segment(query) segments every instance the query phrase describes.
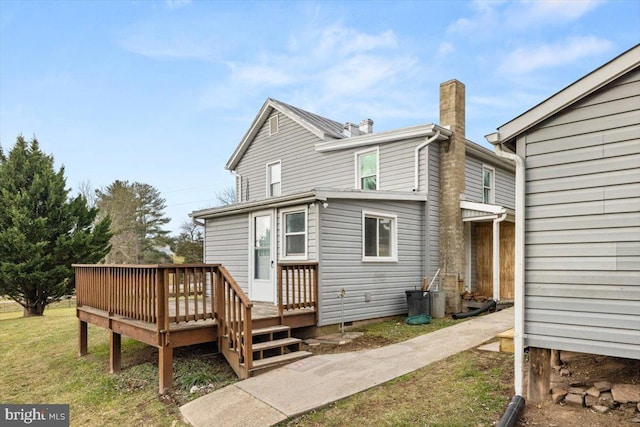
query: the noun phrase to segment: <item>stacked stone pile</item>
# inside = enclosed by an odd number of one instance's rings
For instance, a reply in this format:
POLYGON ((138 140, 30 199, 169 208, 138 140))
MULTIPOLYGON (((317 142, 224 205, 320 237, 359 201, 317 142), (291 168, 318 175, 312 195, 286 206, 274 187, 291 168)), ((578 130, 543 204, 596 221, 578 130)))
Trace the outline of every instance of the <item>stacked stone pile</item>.
POLYGON ((589 408, 599 413, 606 413, 611 410, 618 408, 636 412, 640 412, 640 384, 612 384, 607 381, 598 381, 591 384, 579 382, 572 382, 567 385, 562 385, 552 388, 551 392, 553 402, 559 404, 564 404, 569 406, 589 408))

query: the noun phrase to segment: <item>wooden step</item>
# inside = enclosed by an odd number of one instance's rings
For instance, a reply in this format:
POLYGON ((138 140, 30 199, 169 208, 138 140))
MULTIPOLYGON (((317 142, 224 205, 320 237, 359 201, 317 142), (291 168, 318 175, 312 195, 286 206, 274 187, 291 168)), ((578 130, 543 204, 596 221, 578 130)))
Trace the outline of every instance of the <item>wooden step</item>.
POLYGON ((291 335, 291 328, 285 325, 278 325, 269 327, 254 329, 252 331, 252 339, 255 344, 263 342, 276 340, 281 339, 289 338, 291 335))
POLYGON ((252 335, 255 336, 260 335, 271 334, 281 332, 285 332, 290 331, 291 327, 284 325, 277 325, 279 326, 274 326, 256 329, 252 329, 252 335))
POLYGON ((513 340, 514 336, 514 329, 511 329, 504 332, 497 334, 496 336, 499 340, 499 351, 503 352, 514 353, 514 344, 513 340))
POLYGON ((302 340, 295 338, 285 338, 281 339, 276 340, 253 344, 252 349, 255 352, 262 351, 273 348, 284 347, 301 343, 302 340))
POLYGON ((314 355, 310 352, 306 351, 298 351, 294 352, 288 353, 281 355, 253 361, 253 367, 251 371, 251 375, 262 373, 267 371, 293 362, 314 355))

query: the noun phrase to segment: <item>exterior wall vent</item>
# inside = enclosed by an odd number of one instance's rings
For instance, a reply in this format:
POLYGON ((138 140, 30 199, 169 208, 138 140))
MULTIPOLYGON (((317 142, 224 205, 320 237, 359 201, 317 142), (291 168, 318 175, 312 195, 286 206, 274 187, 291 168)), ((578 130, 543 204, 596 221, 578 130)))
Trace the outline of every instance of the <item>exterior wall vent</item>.
POLYGON ((273 135, 278 133, 279 129, 279 115, 275 115, 269 118, 269 135, 273 135))

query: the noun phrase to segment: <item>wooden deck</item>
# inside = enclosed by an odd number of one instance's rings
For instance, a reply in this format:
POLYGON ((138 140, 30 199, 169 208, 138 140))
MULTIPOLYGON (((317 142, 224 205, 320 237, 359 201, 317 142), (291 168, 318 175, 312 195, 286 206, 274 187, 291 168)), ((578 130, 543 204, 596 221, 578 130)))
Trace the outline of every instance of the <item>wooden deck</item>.
POLYGON ((120 372, 121 352, 121 336, 124 335, 158 348, 159 358, 159 390, 161 394, 172 387, 172 361, 174 348, 210 342, 215 342, 240 378, 246 378, 259 369, 266 369, 274 364, 293 359, 299 349, 295 339, 290 339, 290 329, 316 325, 317 321, 317 263, 278 264, 278 304, 252 302, 222 265, 214 264, 172 265, 74 265, 76 273, 77 316, 79 320, 79 355, 87 354, 87 323, 108 329, 110 333, 110 372, 120 372), (286 345, 279 349, 274 345, 263 342, 253 351, 253 342, 261 334, 275 341, 275 335, 286 345), (267 354, 263 348, 276 348, 267 354))

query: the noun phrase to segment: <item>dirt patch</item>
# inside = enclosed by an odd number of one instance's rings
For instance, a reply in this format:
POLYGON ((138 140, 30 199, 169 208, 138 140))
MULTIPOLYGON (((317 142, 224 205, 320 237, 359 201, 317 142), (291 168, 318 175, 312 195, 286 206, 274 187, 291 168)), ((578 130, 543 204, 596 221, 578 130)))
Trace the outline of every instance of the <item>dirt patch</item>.
MULTIPOLYGON (((633 426, 640 426, 640 415, 635 404, 623 404, 604 414, 600 414, 588 408, 578 408, 560 404, 553 404, 550 400, 541 405, 527 404, 519 425, 524 426, 590 427, 633 426)), ((636 360, 578 353, 562 352, 561 356, 564 369, 568 370, 569 376, 561 375, 559 371, 553 370, 551 378, 551 387, 568 386, 572 384, 592 384, 598 381, 608 381, 612 383, 640 384, 640 360, 636 360)))
POLYGON ((327 354, 331 354, 356 351, 377 348, 392 344, 394 341, 390 339, 378 336, 368 336, 364 335, 351 339, 343 340, 343 343, 338 340, 331 342, 328 339, 326 342, 318 343, 317 345, 304 342, 301 349, 312 352, 314 355, 327 354))

